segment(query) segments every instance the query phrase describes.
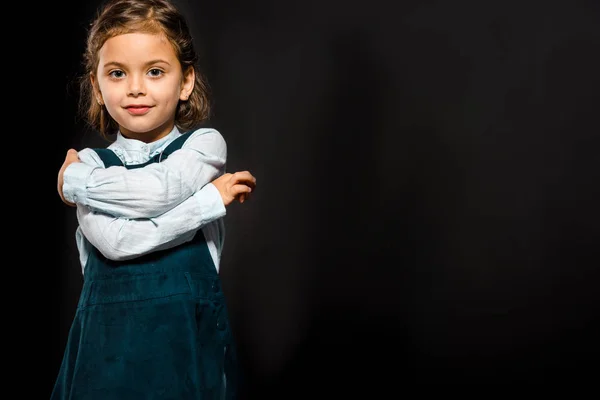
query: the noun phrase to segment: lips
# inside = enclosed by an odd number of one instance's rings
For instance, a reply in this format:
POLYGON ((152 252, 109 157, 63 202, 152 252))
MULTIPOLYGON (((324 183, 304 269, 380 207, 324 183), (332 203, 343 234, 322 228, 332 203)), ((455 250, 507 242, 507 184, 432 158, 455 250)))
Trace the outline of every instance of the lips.
POLYGON ((151 106, 145 105, 131 105, 124 108, 131 114, 134 115, 142 115, 147 113, 151 108, 151 106))

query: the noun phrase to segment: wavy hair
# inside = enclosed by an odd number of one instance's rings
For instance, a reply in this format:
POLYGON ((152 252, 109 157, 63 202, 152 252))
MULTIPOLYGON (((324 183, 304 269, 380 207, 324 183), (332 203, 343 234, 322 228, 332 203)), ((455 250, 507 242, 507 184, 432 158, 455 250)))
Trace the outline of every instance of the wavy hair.
POLYGON ((198 66, 198 56, 194 48, 192 37, 184 17, 172 3, 166 0, 107 0, 90 25, 83 57, 83 65, 84 71, 79 80, 80 95, 79 100, 79 111, 91 127, 99 131, 102 136, 107 139, 118 130, 118 124, 110 115, 104 106, 96 103, 90 75, 96 72, 99 62, 99 51, 107 40, 120 34, 137 33, 164 34, 173 47, 184 72, 189 67, 194 68, 195 76, 194 88, 187 101, 180 101, 176 109, 175 124, 183 130, 191 129, 208 119, 210 115, 209 87, 198 66))

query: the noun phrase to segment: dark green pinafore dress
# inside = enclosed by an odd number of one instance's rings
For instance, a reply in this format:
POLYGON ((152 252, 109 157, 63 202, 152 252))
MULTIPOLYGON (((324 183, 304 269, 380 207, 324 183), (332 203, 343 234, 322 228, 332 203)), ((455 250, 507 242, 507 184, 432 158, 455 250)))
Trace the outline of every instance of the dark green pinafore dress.
MULTIPOLYGON (((203 233, 199 230, 193 240, 174 248, 156 252, 131 260, 118 262, 109 260, 94 248, 90 254, 85 269, 83 286, 75 316, 70 330, 62 364, 50 400, 145 400, 234 399, 237 387, 235 348, 230 328, 227 309, 218 274, 206 243, 203 233)), ((106 166, 123 165, 118 157, 109 149, 96 149, 106 166)), ((161 160, 180 147, 190 134, 186 133, 171 143, 160 156, 161 160)), ((134 168, 160 161, 158 156, 146 163, 127 167, 134 168)))

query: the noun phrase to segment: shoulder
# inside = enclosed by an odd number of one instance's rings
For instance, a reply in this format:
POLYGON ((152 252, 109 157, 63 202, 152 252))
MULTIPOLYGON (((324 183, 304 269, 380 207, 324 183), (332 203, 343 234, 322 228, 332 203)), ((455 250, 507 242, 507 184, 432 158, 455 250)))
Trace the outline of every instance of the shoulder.
POLYGON ((194 140, 197 138, 201 138, 204 140, 210 140, 221 141, 225 142, 223 135, 215 128, 204 127, 185 133, 189 135, 189 137, 187 141, 194 140))
POLYGON ((188 137, 182 147, 193 149, 200 151, 207 151, 221 154, 222 153, 226 152, 227 147, 226 142, 222 134, 216 128, 211 128, 203 127, 187 133, 188 137))
POLYGON ((85 148, 78 151, 78 156, 81 162, 91 166, 97 166, 104 167, 104 163, 98 153, 92 148, 85 148))

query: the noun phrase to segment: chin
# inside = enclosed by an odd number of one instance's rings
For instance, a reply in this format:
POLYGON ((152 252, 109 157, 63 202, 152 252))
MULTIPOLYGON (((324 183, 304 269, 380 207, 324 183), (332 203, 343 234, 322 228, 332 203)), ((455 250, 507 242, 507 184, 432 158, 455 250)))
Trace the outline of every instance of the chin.
POLYGON ((160 127, 154 126, 150 126, 146 124, 124 124, 120 126, 129 132, 137 134, 150 134, 160 129, 160 127))

